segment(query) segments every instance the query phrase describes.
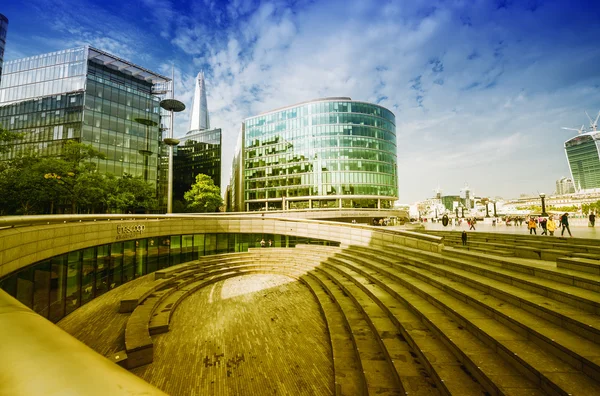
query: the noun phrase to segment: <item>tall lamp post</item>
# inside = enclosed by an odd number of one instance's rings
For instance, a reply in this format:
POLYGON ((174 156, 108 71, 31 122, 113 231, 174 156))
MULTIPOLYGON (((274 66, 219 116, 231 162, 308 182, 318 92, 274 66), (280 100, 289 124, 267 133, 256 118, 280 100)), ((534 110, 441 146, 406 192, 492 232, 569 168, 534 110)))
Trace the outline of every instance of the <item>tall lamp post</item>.
POLYGON ((180 112, 185 110, 185 106, 181 101, 174 99, 174 70, 173 68, 172 77, 172 81, 171 98, 162 100, 160 103, 161 108, 170 112, 170 121, 169 136, 162 141, 169 147, 168 176, 167 214, 172 213, 173 183, 173 147, 179 144, 180 140, 173 138, 174 112, 180 112))
POLYGON ((539 195, 541 199, 542 207, 542 211, 541 216, 548 216, 548 214, 546 212, 545 200, 546 196, 545 193, 539 193, 539 195))

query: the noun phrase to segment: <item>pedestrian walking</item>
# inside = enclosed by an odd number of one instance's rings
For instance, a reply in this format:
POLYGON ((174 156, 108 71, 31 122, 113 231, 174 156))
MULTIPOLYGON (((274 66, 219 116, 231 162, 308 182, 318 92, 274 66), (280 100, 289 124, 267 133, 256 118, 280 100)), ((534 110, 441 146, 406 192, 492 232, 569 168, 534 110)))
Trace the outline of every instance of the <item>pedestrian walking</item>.
POLYGON ((556 224, 552 216, 550 216, 548 220, 546 225, 547 229, 550 234, 550 236, 554 236, 554 232, 556 229, 556 224))
POLYGON ((466 231, 463 230, 461 235, 462 245, 465 246, 467 245, 467 235, 466 231))
POLYGON ((261 239, 260 244, 261 248, 265 248, 266 244, 265 240, 263 239, 261 239))
POLYGON ((268 243, 268 247, 272 247, 272 242, 269 238, 268 243))
POLYGON ((568 217, 568 213, 564 213, 561 217, 560 219, 560 223, 562 227, 561 234, 562 237, 564 234, 565 228, 568 232, 570 237, 572 237, 572 235, 569 226, 568 217))
POLYGON ((592 211, 589 216, 589 223, 591 227, 595 227, 595 217, 596 217, 594 213, 592 211))
POLYGON ((539 220, 540 227, 541 227, 543 231, 542 231, 541 235, 548 235, 547 232, 547 219, 542 217, 540 217, 539 220))
POLYGON ((475 218, 473 218, 470 223, 470 227, 469 230, 476 230, 475 227, 476 222, 475 218))
POLYGON ((533 217, 530 217, 528 223, 528 228, 531 236, 531 234, 537 235, 536 228, 537 227, 535 221, 533 217))

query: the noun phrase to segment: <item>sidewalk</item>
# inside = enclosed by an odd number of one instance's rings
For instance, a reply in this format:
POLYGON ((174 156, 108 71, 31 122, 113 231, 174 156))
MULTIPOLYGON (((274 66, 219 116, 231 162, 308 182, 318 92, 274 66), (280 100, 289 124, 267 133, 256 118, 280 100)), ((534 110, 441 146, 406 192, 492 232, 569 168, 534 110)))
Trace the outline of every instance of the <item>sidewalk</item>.
MULTIPOLYGON (((499 224, 495 226, 483 222, 479 222, 475 225, 476 231, 469 231, 469 227, 464 220, 460 226, 454 226, 449 225, 445 227, 440 223, 432 223, 428 222, 422 223, 426 229, 436 230, 453 231, 451 230, 460 231, 465 230, 468 232, 493 232, 529 235, 529 231, 525 222, 520 226, 507 226, 504 224, 499 224)), ((596 224, 596 227, 591 227, 580 225, 570 225, 570 229, 573 237, 600 239, 600 224, 596 224)), ((560 236, 562 228, 557 228, 554 234, 554 237, 560 236)), ((542 229, 538 227, 536 230, 538 235, 542 234, 542 229)), ((565 230, 564 236, 568 237, 568 232, 565 230)))

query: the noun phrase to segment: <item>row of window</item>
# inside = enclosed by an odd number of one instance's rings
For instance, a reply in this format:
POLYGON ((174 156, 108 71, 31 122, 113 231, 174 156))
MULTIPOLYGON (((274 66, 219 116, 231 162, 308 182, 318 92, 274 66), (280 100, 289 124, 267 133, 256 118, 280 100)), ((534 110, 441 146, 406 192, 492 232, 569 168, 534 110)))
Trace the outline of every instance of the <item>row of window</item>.
POLYGON ((113 87, 116 87, 129 92, 135 92, 139 94, 145 95, 150 98, 152 98, 151 94, 152 84, 144 80, 139 79, 133 76, 127 75, 118 71, 111 69, 106 66, 90 62, 88 65, 88 75, 91 80, 95 80, 105 85, 109 85, 113 87))
POLYGON ((382 117, 395 124, 395 116, 388 110, 380 106, 372 104, 355 102, 331 101, 313 103, 287 109, 247 119, 244 123, 248 127, 304 117, 311 114, 339 112, 348 113, 359 113, 368 114, 373 116, 382 117))
POLYGON ((297 244, 313 243, 331 245, 340 245, 336 243, 310 238, 293 237, 269 234, 194 234, 144 238, 92 247, 53 257, 25 268, 0 280, 0 287, 22 303, 55 323, 84 304, 114 288, 146 274, 178 264, 195 260, 202 256, 215 254, 247 251, 249 247, 260 247, 260 239, 271 240, 276 247, 293 247, 297 244))
MULTIPOLYGON (((78 91, 84 91, 86 78, 83 74, 82 76, 79 76, 66 78, 19 86, 4 88, 0 89, 0 103, 10 102, 29 99, 36 97, 56 95, 78 91)), ((3 82, 5 77, 3 74, 3 82)))
MULTIPOLYGON (((245 131, 246 141, 252 141, 256 138, 285 133, 286 136, 289 131, 300 130, 304 130, 309 127, 313 127, 321 125, 326 125, 331 127, 331 133, 341 133, 344 127, 350 127, 350 124, 370 126, 382 129, 388 133, 383 137, 387 140, 391 140, 395 139, 395 126, 386 120, 374 117, 359 114, 343 113, 331 114, 314 115, 310 119, 306 118, 300 120, 288 121, 283 121, 277 124, 267 124, 262 126, 246 127, 245 131)), ((304 132, 295 132, 296 135, 302 135, 304 132)))
POLYGON ((300 153, 292 154, 281 154, 266 156, 257 156, 251 151, 246 153, 248 157, 245 161, 245 169, 250 169, 265 166, 273 166, 279 168, 289 168, 289 164, 299 164, 304 172, 307 164, 318 164, 320 160, 331 160, 342 161, 349 160, 349 162, 363 160, 384 162, 392 164, 396 164, 396 155, 392 153, 383 152, 379 150, 375 150, 359 148, 349 149, 351 148, 329 148, 322 149, 312 155, 308 154, 304 155, 300 153), (309 161, 308 157, 315 158, 309 161))
MULTIPOLYGON (((314 164, 323 171, 337 172, 338 171, 353 171, 376 172, 387 174, 396 174, 396 162, 371 161, 363 160, 328 160, 314 164)), ((254 162, 244 171, 244 175, 247 179, 267 177, 283 175, 292 175, 301 172, 313 171, 314 167, 305 165, 302 169, 302 165, 297 163, 290 166, 268 166, 264 163, 254 162)))
POLYGON ((0 117, 15 116, 15 119, 19 119, 25 115, 37 112, 49 112, 63 109, 67 110, 71 109, 76 110, 80 110, 83 103, 83 92, 68 94, 63 94, 24 101, 5 106, 0 106, 0 117))
POLYGON ((375 184, 393 186, 397 186, 396 175, 391 175, 379 173, 355 172, 324 172, 320 174, 315 174, 307 173, 294 176, 260 179, 256 179, 246 180, 245 185, 247 190, 260 189, 272 187, 292 186, 301 185, 315 185, 316 188, 331 183, 339 185, 370 184, 375 184))
POLYGON ((313 186, 306 186, 294 188, 286 188, 286 187, 257 190, 249 190, 245 191, 245 200, 261 200, 277 198, 304 197, 330 195, 356 195, 398 197, 397 186, 361 185, 324 185, 320 188, 313 186))
POLYGON ((5 73, 13 73, 55 65, 65 63, 79 62, 87 59, 87 52, 83 46, 78 48, 70 49, 24 58, 6 62, 5 67, 5 73))
POLYGON ((120 105, 124 107, 130 107, 159 114, 160 105, 157 97, 151 96, 147 93, 134 90, 126 86, 112 86, 106 82, 101 83, 96 81, 90 76, 88 79, 86 90, 86 104, 93 108, 104 105, 106 115, 111 113, 106 106, 115 105, 120 105), (103 101, 110 102, 105 104, 103 101))

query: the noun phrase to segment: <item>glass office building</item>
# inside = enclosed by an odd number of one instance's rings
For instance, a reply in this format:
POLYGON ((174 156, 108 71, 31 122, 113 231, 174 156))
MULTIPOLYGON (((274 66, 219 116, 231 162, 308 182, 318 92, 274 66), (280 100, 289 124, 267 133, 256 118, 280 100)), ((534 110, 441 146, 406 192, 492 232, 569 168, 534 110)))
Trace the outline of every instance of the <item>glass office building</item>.
POLYGON ((106 155, 106 159, 94 159, 99 172, 121 176, 127 174, 142 177, 156 187, 158 175, 161 128, 160 100, 170 82, 169 78, 160 75, 100 50, 86 46, 5 62, 0 89, 0 125, 10 130, 23 133, 23 137, 11 144, 11 150, 0 155, 0 160, 11 159, 24 152, 34 152, 43 156, 60 156, 65 141, 75 140, 92 146, 106 155))
POLYGON ((586 191, 600 191, 600 132, 593 131, 579 135, 565 142, 564 146, 575 189, 577 192, 586 191))
POLYGON ((184 137, 180 139, 180 144, 175 148, 174 159, 173 186, 174 190, 173 195, 174 199, 184 201, 184 194, 190 189, 191 185, 195 183, 195 179, 198 174, 204 174, 210 176, 216 186, 221 186, 221 142, 222 136, 221 129, 212 129, 210 130, 193 130, 188 132, 184 137))
POLYGON ((241 152, 235 162, 232 180, 234 195, 232 202, 236 211, 281 210, 316 208, 391 208, 398 195, 397 172, 397 152, 394 114, 384 107, 374 104, 352 100, 346 97, 334 97, 305 102, 265 113, 246 119, 242 126, 241 152))
POLYGON ((0 80, 1 82, 3 65, 4 52, 6 44, 6 40, 8 25, 8 21, 7 17, 2 14, 0 14, 0 80))

